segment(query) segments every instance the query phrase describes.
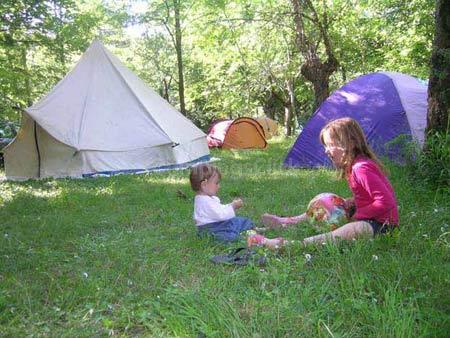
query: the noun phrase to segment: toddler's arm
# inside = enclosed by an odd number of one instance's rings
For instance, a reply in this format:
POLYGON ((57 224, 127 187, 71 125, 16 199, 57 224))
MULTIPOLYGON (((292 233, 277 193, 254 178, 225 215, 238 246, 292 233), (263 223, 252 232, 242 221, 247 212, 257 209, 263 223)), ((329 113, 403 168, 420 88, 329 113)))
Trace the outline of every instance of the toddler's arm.
POLYGON ((194 204, 194 218, 197 225, 227 220, 235 217, 235 212, 233 207, 231 203, 224 205, 220 203, 220 199, 214 195, 213 197, 207 196, 196 196, 194 204))

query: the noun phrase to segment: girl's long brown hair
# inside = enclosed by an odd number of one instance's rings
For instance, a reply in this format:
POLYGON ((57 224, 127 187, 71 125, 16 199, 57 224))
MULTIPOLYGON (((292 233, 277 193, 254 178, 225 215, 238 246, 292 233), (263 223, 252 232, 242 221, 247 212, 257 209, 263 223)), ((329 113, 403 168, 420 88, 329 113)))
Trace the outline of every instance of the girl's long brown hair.
POLYGON ((344 149, 344 152, 342 162, 343 164, 341 168, 338 168, 338 178, 344 178, 350 174, 352 165, 356 157, 360 155, 367 157, 374 161, 383 172, 387 173, 387 171, 368 144, 363 131, 357 121, 351 118, 341 118, 329 122, 329 123, 323 127, 320 133, 320 142, 324 145, 323 137, 325 132, 328 132, 329 136, 336 144, 344 149))

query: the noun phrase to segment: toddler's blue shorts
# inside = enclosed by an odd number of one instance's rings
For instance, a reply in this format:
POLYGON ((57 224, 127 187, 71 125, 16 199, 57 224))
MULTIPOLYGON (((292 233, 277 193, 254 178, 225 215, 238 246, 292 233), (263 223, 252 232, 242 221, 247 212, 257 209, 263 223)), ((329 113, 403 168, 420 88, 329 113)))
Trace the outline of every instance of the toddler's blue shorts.
POLYGON ((223 242, 228 242, 236 240, 240 238, 240 233, 247 230, 253 229, 255 226, 253 222, 249 219, 245 217, 239 217, 237 216, 225 221, 216 222, 203 225, 197 227, 199 235, 204 235, 208 234, 213 236, 217 240, 223 242))

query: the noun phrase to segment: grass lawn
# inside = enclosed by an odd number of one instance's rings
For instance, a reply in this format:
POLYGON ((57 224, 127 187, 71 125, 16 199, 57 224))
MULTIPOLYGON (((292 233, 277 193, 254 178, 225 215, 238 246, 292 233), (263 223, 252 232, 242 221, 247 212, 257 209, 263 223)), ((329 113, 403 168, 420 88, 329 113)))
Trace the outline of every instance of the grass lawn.
MULTIPOLYGON (((437 193, 409 180, 403 168, 391 166, 391 178, 400 206, 401 230, 392 235, 371 240, 315 246, 304 249, 292 246, 279 253, 267 252, 268 260, 264 268, 253 265, 241 267, 214 265, 208 260, 212 256, 226 252, 230 247, 197 237, 192 219, 192 197, 188 180, 189 170, 78 180, 54 180, 0 183, 0 336, 15 337, 34 336, 65 337, 122 336, 179 337, 364 337, 445 337, 450 333, 450 213, 448 188, 437 193)), ((293 140, 273 140, 266 151, 213 151, 223 175, 219 196, 226 202, 240 195, 246 204, 238 214, 257 220, 263 212, 291 215, 303 212, 311 198, 321 192, 333 192, 345 196, 350 195, 346 183, 335 178, 334 172, 325 170, 283 170, 281 164, 293 140)), ((297 240, 317 232, 310 225, 305 224, 283 231, 269 233, 297 240)))

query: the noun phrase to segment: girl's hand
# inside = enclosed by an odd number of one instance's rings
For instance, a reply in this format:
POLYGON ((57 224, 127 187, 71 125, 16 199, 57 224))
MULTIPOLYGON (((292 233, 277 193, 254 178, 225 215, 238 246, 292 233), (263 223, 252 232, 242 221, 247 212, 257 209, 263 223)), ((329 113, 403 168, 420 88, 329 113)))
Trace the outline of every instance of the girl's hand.
POLYGON ((243 206, 243 202, 242 199, 238 198, 232 201, 232 205, 235 210, 241 208, 243 206))
POLYGON ((355 205, 354 198, 352 197, 350 198, 345 199, 344 205, 345 209, 349 210, 350 209, 355 207, 355 205))
POLYGON ((353 197, 351 198, 345 199, 344 206, 347 216, 351 220, 356 210, 355 202, 353 197))

